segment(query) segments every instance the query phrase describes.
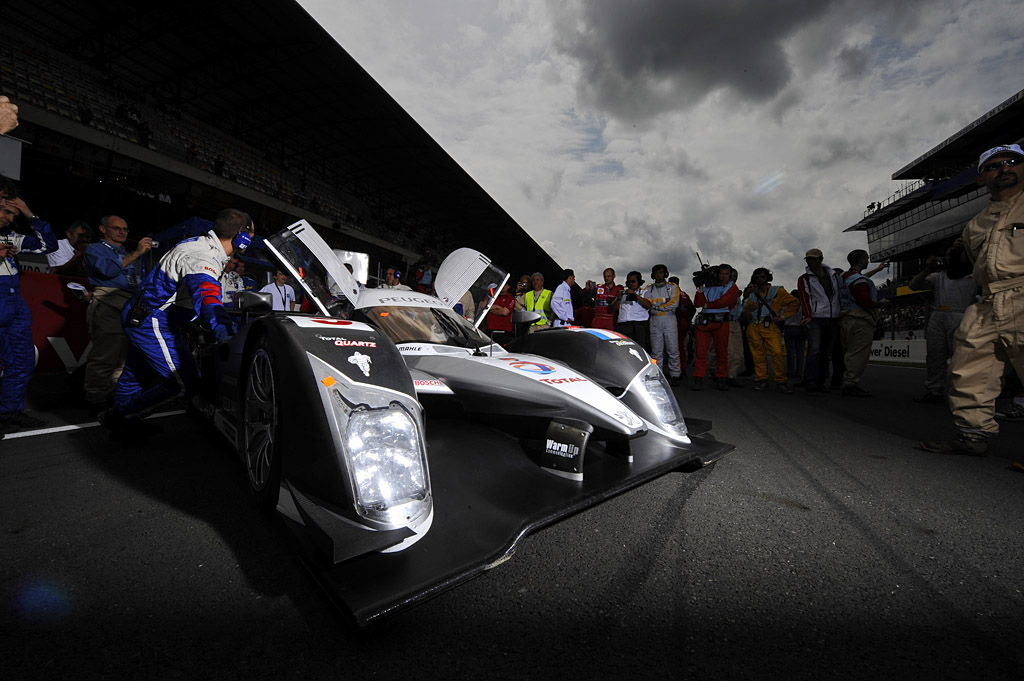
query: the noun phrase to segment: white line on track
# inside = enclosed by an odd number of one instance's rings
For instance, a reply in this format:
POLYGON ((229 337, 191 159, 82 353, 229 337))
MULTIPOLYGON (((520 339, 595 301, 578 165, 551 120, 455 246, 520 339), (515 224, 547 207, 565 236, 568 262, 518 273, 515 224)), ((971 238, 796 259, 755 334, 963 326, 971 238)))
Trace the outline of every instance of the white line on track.
MULTIPOLYGON (((99 426, 97 421, 80 424, 74 424, 63 426, 26 431, 22 432, 8 433, 4 436, 6 440, 21 438, 51 434, 76 430, 82 430, 99 426)), ((184 414, 186 410, 175 410, 173 411, 163 412, 152 415, 146 418, 151 419, 184 414)))

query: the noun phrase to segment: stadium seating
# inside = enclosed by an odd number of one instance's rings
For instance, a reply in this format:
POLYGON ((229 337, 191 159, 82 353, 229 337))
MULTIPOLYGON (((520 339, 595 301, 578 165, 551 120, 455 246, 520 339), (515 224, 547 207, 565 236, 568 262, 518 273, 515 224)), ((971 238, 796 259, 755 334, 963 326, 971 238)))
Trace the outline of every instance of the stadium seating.
MULTIPOLYGON (((15 101, 27 102, 71 120, 84 123, 83 114, 90 117, 88 124, 101 132, 146 146, 179 161, 185 161, 205 172, 216 173, 218 159, 222 160, 221 176, 265 195, 282 200, 351 228, 368 231, 339 191, 319 179, 300 175, 269 161, 263 151, 187 114, 172 115, 140 101, 101 72, 47 46, 34 44, 0 26, 0 91, 15 101), (125 115, 126 108, 133 109, 149 128, 149 135, 142 134, 140 126, 125 115)), ((423 249, 413 238, 401 238, 402 245, 423 249)))

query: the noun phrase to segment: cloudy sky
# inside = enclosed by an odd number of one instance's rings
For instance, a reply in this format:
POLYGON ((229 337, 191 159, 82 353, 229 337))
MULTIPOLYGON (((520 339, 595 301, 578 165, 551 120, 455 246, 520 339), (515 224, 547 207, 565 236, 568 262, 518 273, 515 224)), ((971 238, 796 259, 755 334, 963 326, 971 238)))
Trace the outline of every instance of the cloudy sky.
POLYGON ((697 267, 696 250, 707 260, 733 263, 745 281, 754 266, 771 266, 779 283, 794 286, 807 248, 822 248, 828 264, 844 265, 847 251, 867 246, 863 233, 843 234, 843 229, 861 220, 866 204, 886 198, 901 186, 888 178, 895 171, 1021 89, 1024 48, 1024 14, 1017 0, 650 0, 301 0, 302 4, 373 77, 563 266, 575 268, 579 280, 598 278, 603 267, 647 272, 655 262, 665 262, 673 273, 686 275, 697 267))

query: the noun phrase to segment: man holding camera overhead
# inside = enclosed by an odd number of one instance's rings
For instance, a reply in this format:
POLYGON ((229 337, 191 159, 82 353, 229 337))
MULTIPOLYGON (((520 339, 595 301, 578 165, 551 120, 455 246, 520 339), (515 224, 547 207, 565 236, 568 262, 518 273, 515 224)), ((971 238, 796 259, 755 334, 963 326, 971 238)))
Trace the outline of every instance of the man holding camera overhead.
POLYGON ((698 289, 693 304, 703 309, 697 318, 696 329, 694 377, 691 386, 691 390, 701 390, 703 377, 707 370, 707 359, 709 347, 714 344, 716 355, 716 388, 720 390, 728 390, 728 350, 731 309, 737 302, 740 296, 740 290, 732 281, 732 267, 726 263, 715 267, 705 266, 693 275, 693 280, 698 289))

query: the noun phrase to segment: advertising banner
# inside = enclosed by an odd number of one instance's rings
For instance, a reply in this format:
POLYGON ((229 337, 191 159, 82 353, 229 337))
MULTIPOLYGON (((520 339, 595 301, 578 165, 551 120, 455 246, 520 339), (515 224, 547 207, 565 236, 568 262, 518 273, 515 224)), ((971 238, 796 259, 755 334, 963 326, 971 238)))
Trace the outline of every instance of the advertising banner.
POLYGON ((32 313, 32 334, 37 356, 36 372, 47 373, 71 372, 85 361, 90 342, 85 319, 87 306, 66 285, 70 282, 76 282, 88 287, 88 281, 83 278, 62 276, 24 270, 20 273, 21 293, 32 313))
POLYGON ((870 363, 899 365, 926 367, 926 340, 892 340, 884 339, 873 342, 870 359, 870 363))

